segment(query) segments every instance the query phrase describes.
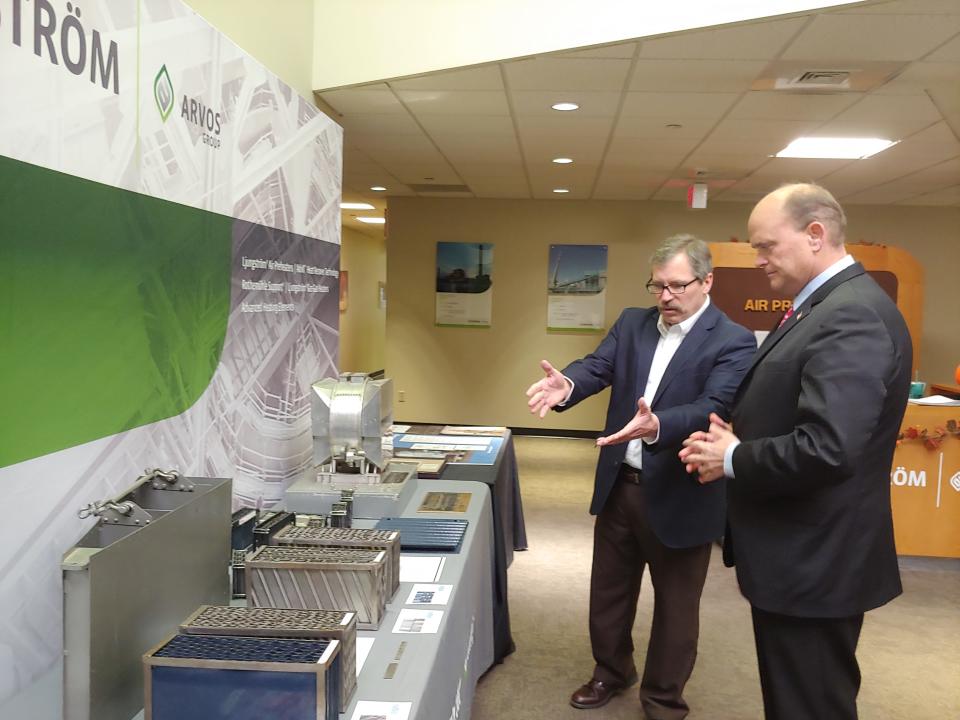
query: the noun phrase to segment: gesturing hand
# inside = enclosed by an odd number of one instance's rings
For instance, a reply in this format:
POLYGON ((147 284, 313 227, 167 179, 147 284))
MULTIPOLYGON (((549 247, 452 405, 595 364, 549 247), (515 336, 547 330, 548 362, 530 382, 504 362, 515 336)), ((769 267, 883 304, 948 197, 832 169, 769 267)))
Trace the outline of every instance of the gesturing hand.
POLYGON ((638 438, 656 438, 659 434, 659 421, 646 402, 645 398, 640 397, 637 404, 638 410, 634 417, 619 431, 608 436, 598 438, 595 444, 599 447, 623 443, 638 438))
POLYGON ((550 409, 564 401, 569 393, 571 388, 569 381, 546 360, 542 360, 540 365, 546 376, 529 387, 526 394, 529 399, 528 404, 531 413, 539 414, 540 419, 544 417, 550 409))

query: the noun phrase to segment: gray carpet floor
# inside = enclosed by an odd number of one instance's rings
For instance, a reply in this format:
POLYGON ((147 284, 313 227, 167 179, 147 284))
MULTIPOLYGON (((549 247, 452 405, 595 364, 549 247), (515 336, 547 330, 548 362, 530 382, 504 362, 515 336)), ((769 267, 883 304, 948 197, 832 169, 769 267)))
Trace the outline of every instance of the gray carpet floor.
MULTIPOLYGON (((591 440, 519 437, 515 439, 530 550, 515 554, 509 573, 509 602, 516 652, 486 674, 477 687, 473 710, 474 720, 585 720, 642 718, 635 688, 625 692, 599 710, 577 710, 568 705, 570 693, 589 678, 593 667, 587 629, 588 587, 592 541, 592 518, 587 514, 597 453, 591 440)), ((858 653, 863 677, 858 709, 861 720, 960 720, 960 561, 903 560, 901 564, 905 592, 899 599, 866 615, 858 653)), ((701 606, 701 631, 698 661, 685 693, 693 720, 753 720, 763 717, 749 606, 739 593, 733 571, 722 566, 717 548, 712 559, 701 606)), ((634 630, 637 665, 642 668, 652 608, 652 588, 645 577, 634 630)))

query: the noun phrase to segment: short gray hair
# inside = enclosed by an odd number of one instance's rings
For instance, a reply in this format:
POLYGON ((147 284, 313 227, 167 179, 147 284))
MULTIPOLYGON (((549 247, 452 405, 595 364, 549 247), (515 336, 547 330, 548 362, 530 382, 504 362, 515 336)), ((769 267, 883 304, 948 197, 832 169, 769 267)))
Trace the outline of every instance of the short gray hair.
POLYGON ((655 250, 650 259, 651 266, 663 266, 675 256, 681 253, 685 253, 688 259, 692 270, 698 280, 703 281, 713 269, 712 258, 708 245, 702 240, 691 234, 678 234, 668 238, 655 250))
POLYGON ((827 228, 830 241, 834 246, 843 246, 847 221, 844 211, 838 202, 828 190, 814 183, 791 183, 780 187, 779 191, 784 193, 783 210, 792 221, 796 230, 801 231, 808 227, 812 222, 819 222, 827 228))

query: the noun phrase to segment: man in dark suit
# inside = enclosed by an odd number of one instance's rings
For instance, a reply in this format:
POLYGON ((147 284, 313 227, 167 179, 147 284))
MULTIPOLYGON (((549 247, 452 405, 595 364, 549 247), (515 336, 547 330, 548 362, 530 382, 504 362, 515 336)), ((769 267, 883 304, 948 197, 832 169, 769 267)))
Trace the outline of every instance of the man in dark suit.
POLYGON ((889 473, 908 394, 912 357, 911 342, 905 322, 891 299, 844 250, 845 215, 829 192, 809 183, 782 187, 761 200, 749 218, 750 241, 773 289, 796 298, 790 312, 762 344, 737 395, 732 415, 732 429, 715 414, 709 431, 693 434, 680 456, 705 484, 727 476, 729 527, 725 540, 725 561, 736 566, 741 591, 751 603, 765 713, 768 720, 849 720, 857 717, 856 698, 861 678, 855 654, 864 612, 884 604, 901 593, 890 506, 889 473))
POLYGON ((590 598, 590 636, 596 666, 591 680, 571 695, 572 706, 587 709, 604 706, 613 695, 637 681, 631 636, 644 566, 649 567, 655 594, 654 614, 640 692, 644 713, 651 720, 679 720, 689 713, 682 694, 695 662, 699 628, 699 605, 713 542, 724 528, 724 487, 698 485, 676 457, 682 442, 693 430, 707 428, 707 414, 726 412, 756 348, 752 333, 731 321, 709 301, 713 266, 706 243, 688 235, 672 237, 654 253, 647 290, 658 299, 657 307, 625 309, 595 352, 557 372, 546 360, 540 363, 547 376, 527 390, 531 411, 543 417, 549 409, 566 410, 607 387, 612 386, 604 433, 614 433, 597 441, 601 448, 590 512, 596 516, 590 598))

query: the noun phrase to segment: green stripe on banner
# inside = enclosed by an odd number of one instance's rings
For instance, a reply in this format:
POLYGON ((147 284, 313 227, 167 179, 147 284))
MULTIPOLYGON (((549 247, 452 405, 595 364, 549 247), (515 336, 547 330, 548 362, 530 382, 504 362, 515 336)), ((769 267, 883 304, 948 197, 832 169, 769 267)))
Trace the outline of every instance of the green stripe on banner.
POLYGON ((173 416, 189 408, 207 387, 218 364, 229 316, 232 219, 0 157, 0 261, 4 276, 0 288, 0 404, 0 468, 173 416))

